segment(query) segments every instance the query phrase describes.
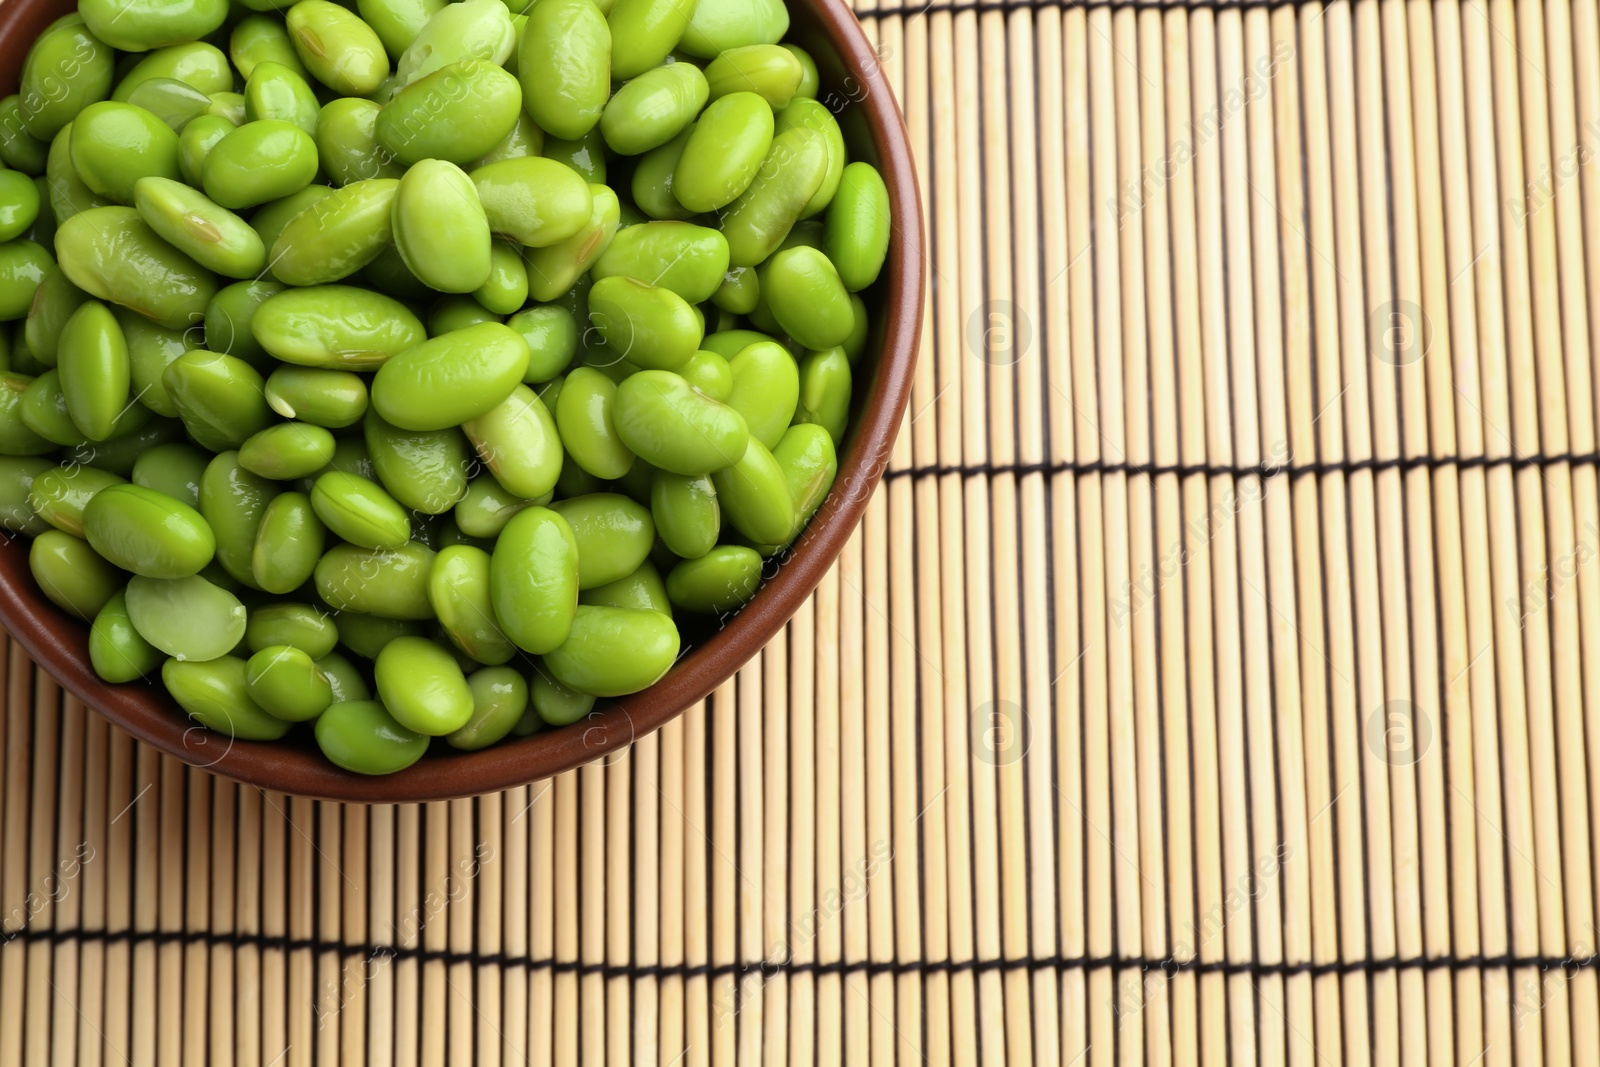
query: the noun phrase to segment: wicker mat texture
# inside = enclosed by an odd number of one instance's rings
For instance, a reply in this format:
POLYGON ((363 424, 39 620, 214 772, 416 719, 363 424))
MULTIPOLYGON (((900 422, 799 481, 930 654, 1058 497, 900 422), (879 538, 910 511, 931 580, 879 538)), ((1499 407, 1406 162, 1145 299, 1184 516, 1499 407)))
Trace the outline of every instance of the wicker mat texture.
POLYGON ((1330 4, 934 2, 860 12, 907 115, 931 229, 931 303, 915 394, 888 476, 846 554, 784 634, 703 706, 608 763, 472 802, 369 808, 303 801, 236 786, 133 745, 9 648, 0 785, 0 1065, 23 1064, 1019 1064, 1559 1064, 1600 1062, 1595 889, 1600 868, 1600 495, 1594 336, 1600 321, 1600 11, 1595 0, 1336 0, 1330 4))

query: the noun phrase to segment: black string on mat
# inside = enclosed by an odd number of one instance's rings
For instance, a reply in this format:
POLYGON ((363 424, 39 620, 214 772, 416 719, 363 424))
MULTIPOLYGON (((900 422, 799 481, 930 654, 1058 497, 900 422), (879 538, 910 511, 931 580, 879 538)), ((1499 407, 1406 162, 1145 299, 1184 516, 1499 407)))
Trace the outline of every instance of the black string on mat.
POLYGON ((1014 959, 816 962, 772 961, 693 965, 621 965, 534 958, 501 953, 466 952, 209 931, 149 931, 39 930, 25 928, 0 938, 0 946, 12 940, 44 944, 143 944, 246 948, 292 952, 336 953, 343 958, 360 957, 369 961, 404 960, 527 969, 618 979, 656 979, 761 975, 765 977, 804 975, 922 975, 1024 971, 1031 972, 1137 968, 1144 971, 1159 971, 1170 977, 1181 973, 1268 976, 1371 974, 1404 971, 1515 969, 1532 967, 1546 971, 1561 970, 1569 979, 1595 963, 1595 955, 1419 957, 1351 961, 1279 963, 1153 959, 1142 957, 1031 957, 1014 959))
POLYGON ((1600 466, 1600 452, 1525 456, 1418 456, 1280 465, 1268 464, 1246 467, 1205 464, 1135 464, 1102 460, 1020 464, 934 466, 886 470, 884 480, 958 475, 963 477, 1041 474, 1119 474, 1129 476, 1193 475, 1260 478, 1322 476, 1337 473, 1455 469, 1460 470, 1508 467, 1514 470, 1533 468, 1542 469, 1560 465, 1581 466, 1600 466))

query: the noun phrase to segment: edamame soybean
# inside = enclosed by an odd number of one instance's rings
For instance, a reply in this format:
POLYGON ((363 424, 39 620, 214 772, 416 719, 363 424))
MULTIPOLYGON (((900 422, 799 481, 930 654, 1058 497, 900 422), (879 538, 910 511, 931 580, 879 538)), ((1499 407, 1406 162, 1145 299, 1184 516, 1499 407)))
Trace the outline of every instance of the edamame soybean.
POLYGON ((394 232, 392 215, 398 194, 398 181, 387 178, 376 178, 348 184, 314 203, 288 221, 278 235, 271 249, 273 274, 286 285, 317 286, 344 279, 372 261, 388 245, 394 232))
POLYGON ((675 566, 666 578, 667 593, 673 605, 688 611, 704 613, 723 613, 741 606, 754 596, 762 580, 763 562, 760 554, 750 548, 737 545, 722 545, 695 559, 686 559, 675 566))
POLYGON ((569 140, 581 138, 597 124, 610 95, 612 38, 605 16, 591 0, 541 0, 530 9, 518 53, 518 67, 527 111, 539 126, 553 136, 569 140))
POLYGON ((463 728, 472 716, 474 705, 473 695, 459 666, 447 651, 426 638, 401 637, 387 645, 377 657, 375 671, 378 696, 397 721, 408 728, 427 736, 442 736, 463 728))
POLYGON ((127 604, 130 619, 142 637, 163 652, 179 660, 200 662, 215 659, 231 651, 244 637, 247 619, 245 607, 232 593, 198 574, 171 579, 135 575, 127 584, 127 604))
POLYGON ((199 512, 187 504, 155 490, 129 483, 103 488, 90 499, 83 512, 83 533, 95 551, 118 567, 149 578, 176 579, 196 574, 211 561, 216 549, 214 534, 199 512))
POLYGON ((262 649, 251 656, 246 665, 246 688, 251 699, 272 717, 291 723, 310 721, 322 713, 333 701, 332 685, 308 652, 289 646, 274 646, 262 649))
POLYGON ((465 751, 474 751, 490 746, 506 737, 523 717, 528 707, 528 686, 520 674, 510 668, 491 666, 473 672, 466 680, 473 697, 473 712, 464 725, 447 735, 446 741, 451 747, 465 751))
POLYGON ((597 697, 621 696, 647 688, 664 676, 677 657, 680 645, 679 633, 671 618, 660 612, 584 605, 577 606, 566 641, 544 655, 543 663, 557 681, 570 688, 597 697))
POLYGON ((118 591, 94 617, 89 636, 90 663, 99 677, 111 683, 130 682, 154 672, 166 659, 165 655, 140 636, 129 619, 124 592, 118 591))
POLYGON ((536 654, 549 653, 568 639, 577 607, 579 584, 579 552, 575 534, 565 518, 550 509, 534 506, 521 511, 510 520, 495 543, 490 570, 491 601, 502 631, 519 649, 536 654))
POLYGON ((319 748, 330 761, 342 769, 358 774, 383 775, 396 773, 414 764, 426 752, 429 742, 427 736, 404 727, 376 700, 346 700, 331 705, 317 718, 314 730, 319 748))
POLYGON ((207 662, 188 662, 177 658, 169 659, 162 667, 163 682, 176 701, 193 719, 209 729, 233 738, 256 741, 278 740, 288 732, 292 724, 269 714, 250 697, 246 676, 246 661, 234 656, 222 656, 207 662))
POLYGON ((435 553, 420 542, 408 542, 397 549, 364 549, 351 544, 337 545, 327 551, 317 564, 314 575, 318 595, 335 610, 355 612, 387 619, 413 621, 430 619, 435 615, 427 597, 427 582, 435 553))

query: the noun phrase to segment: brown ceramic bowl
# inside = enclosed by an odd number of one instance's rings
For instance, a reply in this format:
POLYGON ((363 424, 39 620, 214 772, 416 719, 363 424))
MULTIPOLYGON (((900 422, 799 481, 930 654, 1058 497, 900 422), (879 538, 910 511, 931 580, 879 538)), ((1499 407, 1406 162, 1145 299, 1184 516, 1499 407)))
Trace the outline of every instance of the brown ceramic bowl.
MULTIPOLYGON (((28 542, 14 539, 0 544, 0 621, 33 658, 78 697, 137 738, 185 761, 251 785, 312 797, 357 802, 406 802, 467 796, 529 783, 602 757, 669 721, 722 683, 769 641, 812 591, 848 539, 887 461, 910 391, 922 319, 925 266, 919 194, 905 129, 877 56, 844 0, 791 0, 791 39, 811 51, 823 76, 819 96, 837 114, 854 158, 875 162, 888 184, 894 223, 887 269, 866 297, 874 316, 873 341, 858 370, 852 418, 835 485, 825 504, 752 601, 734 617, 699 631, 685 627, 686 653, 661 682, 642 693, 602 706, 583 722, 464 754, 437 744, 421 762, 398 774, 373 778, 343 772, 324 759, 303 730, 278 743, 233 741, 193 724, 157 683, 112 686, 99 681, 88 664, 86 624, 69 617, 45 599, 28 571, 28 542)), ((76 8, 72 0, 6 0, 0 7, 0 95, 14 93, 25 54, 45 25, 76 8)))

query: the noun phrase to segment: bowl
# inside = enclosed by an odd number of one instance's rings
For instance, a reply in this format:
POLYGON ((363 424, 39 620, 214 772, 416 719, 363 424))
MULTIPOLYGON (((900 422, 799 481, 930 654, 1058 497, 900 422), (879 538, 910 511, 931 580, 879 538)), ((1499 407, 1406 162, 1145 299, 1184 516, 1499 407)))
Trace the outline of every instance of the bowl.
MULTIPOLYGON (((585 720, 472 752, 454 752, 436 744, 420 762, 401 772, 378 778, 347 773, 329 763, 303 733, 272 744, 233 740, 194 724, 156 682, 110 685, 99 680, 89 664, 87 624, 62 612, 45 598, 30 575, 27 540, 13 537, 0 543, 0 622, 33 658, 75 696, 141 741, 198 767, 253 786, 314 798, 363 803, 413 802, 470 796, 526 784, 601 758, 662 726, 715 689, 758 653, 809 596, 852 533, 890 455, 909 395, 921 329, 926 269, 919 193, 906 131, 876 53, 844 0, 789 0, 792 24, 788 38, 812 52, 822 77, 818 97, 836 113, 853 158, 877 164, 888 187, 894 227, 885 271, 864 297, 874 317, 872 341, 860 364, 850 423, 831 494, 796 543, 779 558, 755 598, 721 625, 684 633, 687 651, 661 681, 643 692, 598 706, 585 720)), ((74 0, 7 0, 0 8, 0 96, 15 92, 26 51, 49 22, 76 9, 74 0)))

